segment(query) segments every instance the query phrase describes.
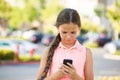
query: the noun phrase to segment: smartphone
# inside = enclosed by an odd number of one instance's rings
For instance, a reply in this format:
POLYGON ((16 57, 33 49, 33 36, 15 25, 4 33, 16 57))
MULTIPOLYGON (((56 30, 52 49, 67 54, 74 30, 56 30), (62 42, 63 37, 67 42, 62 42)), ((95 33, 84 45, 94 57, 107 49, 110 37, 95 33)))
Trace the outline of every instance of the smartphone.
POLYGON ((72 64, 73 62, 73 60, 71 59, 64 59, 63 61, 63 65, 64 64, 68 66, 68 64, 66 63, 68 63, 72 64))

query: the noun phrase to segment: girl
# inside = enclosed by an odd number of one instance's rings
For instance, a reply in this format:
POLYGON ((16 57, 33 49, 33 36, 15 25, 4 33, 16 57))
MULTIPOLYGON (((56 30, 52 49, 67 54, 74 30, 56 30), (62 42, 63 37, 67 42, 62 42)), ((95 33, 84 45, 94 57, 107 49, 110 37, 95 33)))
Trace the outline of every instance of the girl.
POLYGON ((37 78, 37 80, 94 80, 93 69, 92 53, 91 53, 90 49, 87 48, 81 45, 76 38, 78 34, 79 33, 81 28, 81 24, 80 17, 77 11, 73 9, 65 8, 67 9, 63 9, 59 14, 56 21, 56 26, 59 32, 51 46, 46 49, 41 59, 40 67, 39 70, 37 78), (74 62, 72 64, 68 63, 66 64, 68 65, 63 64, 63 60, 66 59, 70 59, 74 62))

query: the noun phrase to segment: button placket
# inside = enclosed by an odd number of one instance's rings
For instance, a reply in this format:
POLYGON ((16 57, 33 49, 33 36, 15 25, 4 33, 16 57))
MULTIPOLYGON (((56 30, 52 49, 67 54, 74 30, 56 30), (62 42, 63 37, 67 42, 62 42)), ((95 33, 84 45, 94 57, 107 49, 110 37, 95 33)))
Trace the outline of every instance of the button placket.
POLYGON ((68 59, 70 58, 70 54, 69 50, 66 50, 65 54, 65 58, 68 59))

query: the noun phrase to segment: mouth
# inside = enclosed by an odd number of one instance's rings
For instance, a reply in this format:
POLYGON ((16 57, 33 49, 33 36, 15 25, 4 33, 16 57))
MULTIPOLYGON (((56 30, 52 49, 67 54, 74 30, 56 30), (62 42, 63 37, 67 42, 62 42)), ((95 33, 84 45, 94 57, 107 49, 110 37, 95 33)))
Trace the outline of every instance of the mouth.
POLYGON ((65 40, 68 41, 72 41, 70 40, 65 40))

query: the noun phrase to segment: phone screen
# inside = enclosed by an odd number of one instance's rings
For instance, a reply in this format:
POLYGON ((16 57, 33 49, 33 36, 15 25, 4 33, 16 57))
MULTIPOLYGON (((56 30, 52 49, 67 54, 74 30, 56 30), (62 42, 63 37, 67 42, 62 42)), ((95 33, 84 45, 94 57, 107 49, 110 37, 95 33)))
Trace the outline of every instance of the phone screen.
POLYGON ((64 64, 68 66, 68 64, 66 63, 68 63, 72 64, 73 62, 73 60, 69 59, 64 59, 63 61, 63 65, 64 64))

